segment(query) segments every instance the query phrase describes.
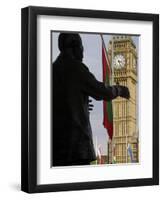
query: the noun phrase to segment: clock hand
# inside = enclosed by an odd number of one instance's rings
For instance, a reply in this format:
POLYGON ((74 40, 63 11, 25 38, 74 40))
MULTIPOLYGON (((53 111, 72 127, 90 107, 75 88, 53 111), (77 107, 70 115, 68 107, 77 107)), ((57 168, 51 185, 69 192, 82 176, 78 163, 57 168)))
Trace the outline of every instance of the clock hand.
POLYGON ((123 64, 122 63, 122 61, 118 60, 119 65, 123 64))

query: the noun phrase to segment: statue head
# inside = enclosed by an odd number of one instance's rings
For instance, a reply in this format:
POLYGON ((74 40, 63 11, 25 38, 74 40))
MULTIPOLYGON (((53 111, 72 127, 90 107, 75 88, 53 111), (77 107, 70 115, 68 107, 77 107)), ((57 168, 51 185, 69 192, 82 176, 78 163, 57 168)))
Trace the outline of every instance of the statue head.
POLYGON ((81 38, 79 34, 73 33, 62 33, 59 35, 58 42, 58 46, 60 51, 63 52, 67 53, 69 55, 75 59, 80 60, 78 61, 82 61, 83 57, 83 47, 81 38))

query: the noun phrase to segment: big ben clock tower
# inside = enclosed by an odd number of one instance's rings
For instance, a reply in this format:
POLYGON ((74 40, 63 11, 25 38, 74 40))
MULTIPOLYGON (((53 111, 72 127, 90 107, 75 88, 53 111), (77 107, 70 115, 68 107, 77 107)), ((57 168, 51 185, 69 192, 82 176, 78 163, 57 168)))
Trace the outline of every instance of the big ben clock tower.
POLYGON ((111 41, 109 43, 108 55, 111 61, 112 65, 112 84, 117 84, 129 87, 130 94, 130 98, 129 100, 119 97, 112 101, 113 107, 113 137, 112 141, 109 141, 108 146, 108 157, 109 163, 119 163, 138 162, 138 143, 137 114, 138 105, 137 104, 137 93, 138 95, 137 86, 137 64, 138 60, 137 49, 131 37, 132 36, 125 36, 119 35, 121 36, 113 36, 111 41))

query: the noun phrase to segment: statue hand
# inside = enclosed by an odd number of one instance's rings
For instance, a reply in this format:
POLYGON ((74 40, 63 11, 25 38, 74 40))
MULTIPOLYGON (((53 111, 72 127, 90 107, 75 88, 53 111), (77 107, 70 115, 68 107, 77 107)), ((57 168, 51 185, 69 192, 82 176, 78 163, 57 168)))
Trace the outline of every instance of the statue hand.
POLYGON ((128 87, 124 86, 117 85, 119 86, 117 86, 118 92, 118 96, 128 99, 130 98, 130 93, 128 87))
POLYGON ((91 111, 93 110, 94 105, 92 104, 92 100, 90 99, 88 99, 88 110, 91 111))

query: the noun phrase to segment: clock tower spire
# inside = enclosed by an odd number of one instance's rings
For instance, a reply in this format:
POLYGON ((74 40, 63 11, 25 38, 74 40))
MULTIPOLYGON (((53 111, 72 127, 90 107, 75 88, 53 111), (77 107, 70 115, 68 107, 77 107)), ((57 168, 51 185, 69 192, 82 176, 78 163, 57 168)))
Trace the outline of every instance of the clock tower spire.
POLYGON ((138 57, 137 48, 131 36, 125 35, 117 35, 113 36, 109 43, 108 50, 108 55, 111 61, 112 65, 112 73, 113 79, 112 84, 117 84, 129 87, 130 95, 130 99, 128 100, 119 97, 111 102, 113 102, 113 137, 112 141, 110 141, 108 145, 108 149, 109 163, 115 162, 118 163, 125 163, 132 162, 130 157, 128 154, 128 147, 132 150, 134 162, 138 162, 138 117, 137 113, 138 107, 137 97, 138 93, 138 89, 137 84, 138 84, 137 77, 137 73, 138 57))

